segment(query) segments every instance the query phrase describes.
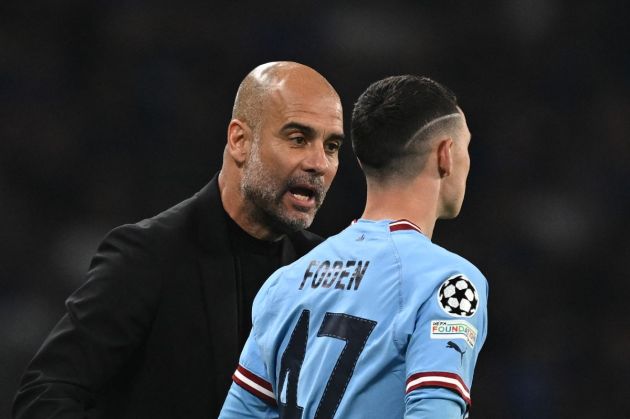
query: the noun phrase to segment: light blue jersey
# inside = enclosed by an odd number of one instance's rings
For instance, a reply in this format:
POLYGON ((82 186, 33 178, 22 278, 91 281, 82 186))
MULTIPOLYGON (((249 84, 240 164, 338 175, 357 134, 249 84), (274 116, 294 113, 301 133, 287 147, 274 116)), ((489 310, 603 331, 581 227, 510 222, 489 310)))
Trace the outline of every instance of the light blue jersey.
POLYGON ((253 329, 243 350, 230 392, 221 412, 221 418, 393 418, 414 417, 438 418, 465 417, 471 402, 471 388, 476 360, 487 335, 487 282, 483 275, 468 261, 434 244, 413 224, 407 221, 374 221, 360 220, 337 235, 330 238, 297 261, 275 272, 259 291, 253 306, 253 329))

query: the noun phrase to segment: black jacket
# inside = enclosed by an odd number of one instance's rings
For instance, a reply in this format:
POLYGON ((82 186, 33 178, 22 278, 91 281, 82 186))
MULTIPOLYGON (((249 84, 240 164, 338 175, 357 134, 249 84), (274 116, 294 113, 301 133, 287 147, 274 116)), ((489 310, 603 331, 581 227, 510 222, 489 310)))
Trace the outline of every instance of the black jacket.
MULTIPOLYGON (((68 298, 66 314, 49 335, 27 369, 14 403, 14 418, 35 418, 211 418, 217 416, 227 393, 239 356, 237 305, 234 259, 230 249, 226 221, 215 176, 209 184, 193 197, 150 219, 116 228, 104 239, 91 263, 86 283, 68 298)), ((282 264, 290 263, 319 243, 322 239, 308 232, 300 232, 283 239, 282 264)))

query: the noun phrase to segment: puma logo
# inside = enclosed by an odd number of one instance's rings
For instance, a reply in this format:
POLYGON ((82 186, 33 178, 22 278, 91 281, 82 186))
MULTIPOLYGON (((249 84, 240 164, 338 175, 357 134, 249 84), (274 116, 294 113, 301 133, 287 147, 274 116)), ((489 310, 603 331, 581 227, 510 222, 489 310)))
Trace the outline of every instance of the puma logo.
POLYGON ((457 351, 460 355, 461 362, 463 365, 463 357, 466 352, 466 350, 462 351, 462 350, 457 344, 452 341, 448 341, 446 347, 447 348, 451 348, 457 351))

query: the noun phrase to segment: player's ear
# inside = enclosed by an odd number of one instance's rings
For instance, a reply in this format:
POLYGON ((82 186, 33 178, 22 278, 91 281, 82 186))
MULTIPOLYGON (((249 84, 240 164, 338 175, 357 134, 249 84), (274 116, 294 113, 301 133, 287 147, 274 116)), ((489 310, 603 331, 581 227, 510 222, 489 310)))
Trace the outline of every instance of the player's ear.
POLYGON ((247 159, 249 155, 253 138, 253 134, 251 128, 243 121, 236 119, 232 119, 228 125, 227 140, 227 151, 232 158, 236 161, 238 165, 242 165, 247 159))
POLYGON ((440 178, 448 177, 451 173, 453 164, 452 153, 453 141, 451 137, 446 137, 439 140, 437 148, 437 157, 438 169, 440 178))

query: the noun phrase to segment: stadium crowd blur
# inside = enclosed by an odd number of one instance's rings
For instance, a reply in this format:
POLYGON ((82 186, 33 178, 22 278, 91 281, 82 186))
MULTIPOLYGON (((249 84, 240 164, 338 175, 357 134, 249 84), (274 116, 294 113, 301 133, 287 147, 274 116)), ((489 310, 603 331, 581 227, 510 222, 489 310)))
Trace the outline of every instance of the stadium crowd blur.
MULTIPOLYGON (((630 276, 626 264, 630 257, 630 94, 630 26, 623 1, 547 0, 396 2, 309 2, 171 2, 62 0, 0 3, 0 386, 0 418, 9 417, 11 401, 23 369, 63 311, 63 300, 79 285, 96 246, 110 228, 156 214, 199 190, 219 167, 234 95, 239 82, 252 67, 271 60, 295 60, 314 67, 330 80, 342 97, 348 124, 353 102, 369 83, 383 76, 408 73, 426 74, 450 86, 458 95, 472 132, 472 168, 462 214, 457 220, 438 223, 433 241, 469 258, 486 274, 490 284, 490 335, 478 363, 473 389, 472 418, 627 418, 630 383, 630 276)), ((339 173, 311 230, 323 235, 334 234, 360 215, 365 194, 364 183, 348 142, 343 149, 339 173)))

